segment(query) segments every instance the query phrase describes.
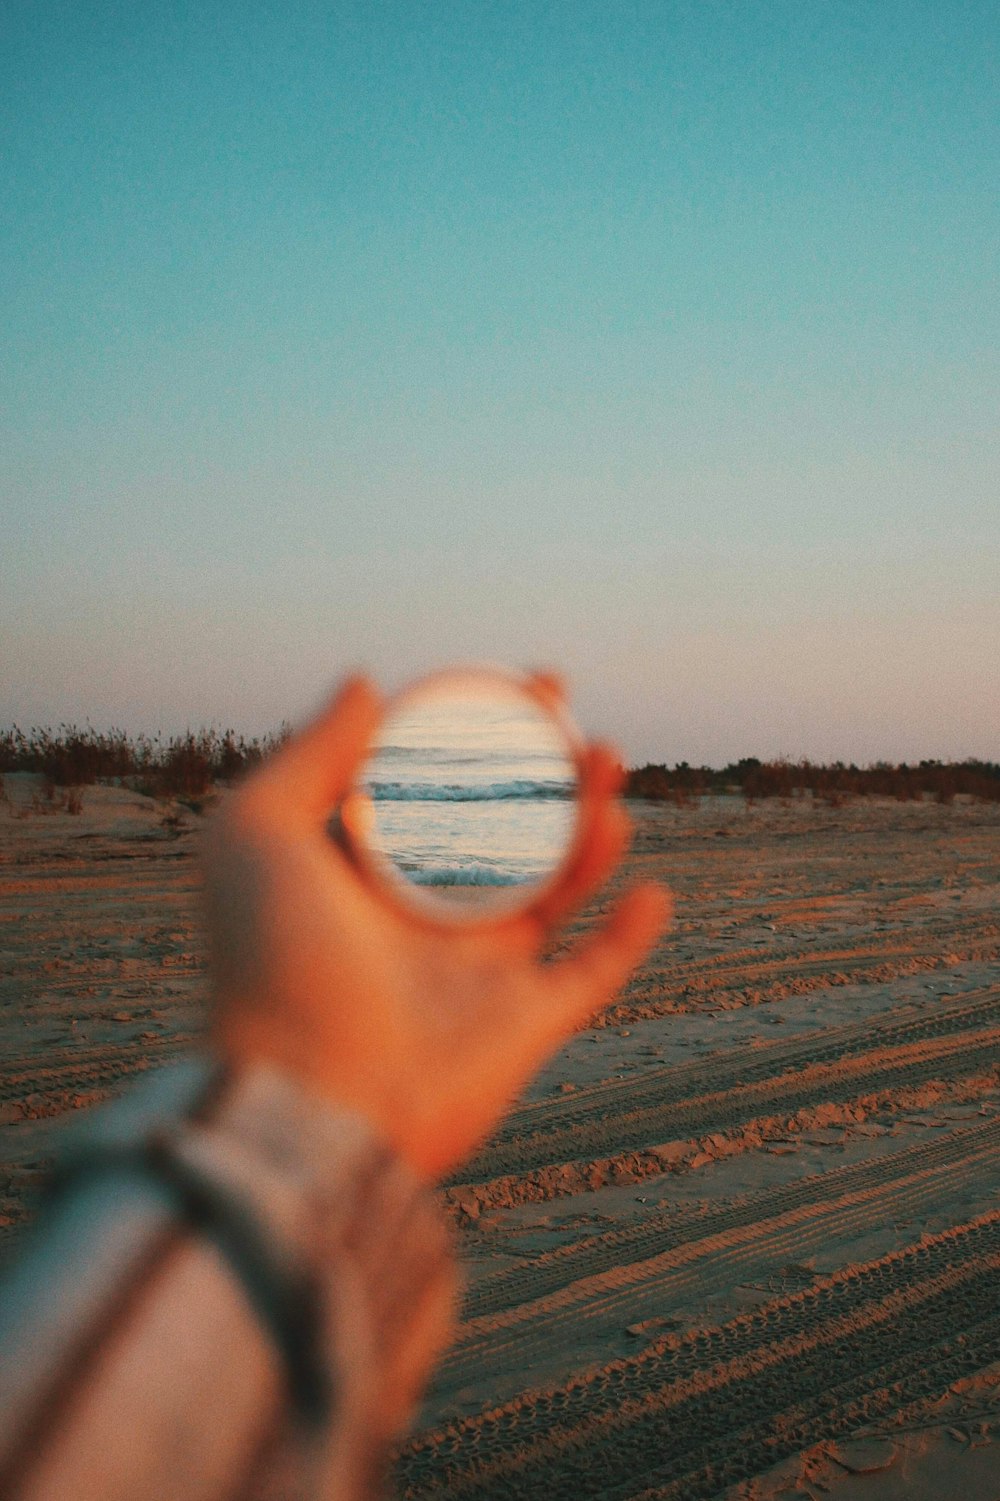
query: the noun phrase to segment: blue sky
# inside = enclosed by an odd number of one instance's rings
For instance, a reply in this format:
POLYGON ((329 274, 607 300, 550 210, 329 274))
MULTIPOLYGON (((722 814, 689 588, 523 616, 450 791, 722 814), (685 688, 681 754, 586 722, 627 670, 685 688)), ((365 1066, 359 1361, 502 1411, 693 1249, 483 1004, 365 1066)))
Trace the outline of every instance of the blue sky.
POLYGON ((999 17, 994 3, 910 0, 492 3, 78 4, 7 2, 0 17, 0 70, 5 206, 0 233, 2 564, 0 722, 81 720, 168 731, 211 720, 259 730, 307 711, 346 667, 367 663, 387 684, 455 658, 563 666, 585 726, 618 738, 630 758, 721 760, 749 753, 849 758, 999 754, 1000 524, 998 488, 999 17))

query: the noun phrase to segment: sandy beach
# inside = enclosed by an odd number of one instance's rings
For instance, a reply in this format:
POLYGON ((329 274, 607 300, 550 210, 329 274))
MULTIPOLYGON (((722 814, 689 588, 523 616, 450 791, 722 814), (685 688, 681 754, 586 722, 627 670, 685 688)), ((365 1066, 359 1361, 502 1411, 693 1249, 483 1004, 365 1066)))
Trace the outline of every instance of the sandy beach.
MULTIPOLYGON (((837 809, 805 799, 749 805, 733 796, 686 808, 635 803, 635 846, 616 886, 643 872, 664 879, 677 895, 677 923, 609 1012, 553 1058, 495 1136, 441 1192, 460 1250, 467 1290, 460 1329, 395 1469, 402 1497, 805 1498, 998 1501, 1000 1478, 1000 806, 854 800, 837 809)), ((205 956, 197 915, 196 812, 120 789, 85 787, 78 815, 44 798, 39 777, 8 775, 0 816, 1 1226, 12 1251, 27 1225, 61 1125, 196 1040, 204 1026, 205 956)), ((615 892, 579 918, 581 932, 615 892)))

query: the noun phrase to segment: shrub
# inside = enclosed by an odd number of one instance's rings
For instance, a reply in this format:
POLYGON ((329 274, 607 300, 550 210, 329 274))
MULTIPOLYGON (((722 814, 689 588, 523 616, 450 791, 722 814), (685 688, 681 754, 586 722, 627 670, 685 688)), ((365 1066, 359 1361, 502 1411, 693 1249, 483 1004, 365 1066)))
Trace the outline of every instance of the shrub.
POLYGON ((685 761, 670 769, 664 764, 648 764, 644 767, 626 772, 624 795, 659 801, 668 801, 678 806, 695 805, 706 788, 706 769, 691 768, 685 761))
POLYGON ((917 766, 879 762, 865 768, 838 762, 827 765, 803 760, 795 764, 786 758, 763 762, 755 758, 745 758, 718 771, 705 767, 695 769, 682 762, 670 770, 665 764, 649 764, 626 773, 625 795, 679 803, 692 802, 708 791, 724 792, 737 786, 749 802, 774 797, 786 799, 807 794, 834 808, 858 796, 877 796, 915 802, 929 796, 942 804, 949 804, 960 794, 982 801, 1000 801, 1000 763, 969 760, 956 764, 925 760, 917 766))

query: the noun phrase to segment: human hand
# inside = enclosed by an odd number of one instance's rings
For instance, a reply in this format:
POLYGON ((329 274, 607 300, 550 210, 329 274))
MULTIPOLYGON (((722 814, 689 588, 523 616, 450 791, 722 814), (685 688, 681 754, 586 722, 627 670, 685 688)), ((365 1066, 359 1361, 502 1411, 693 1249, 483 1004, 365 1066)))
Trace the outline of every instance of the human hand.
POLYGON ((379 722, 382 705, 372 685, 361 679, 348 682, 328 710, 248 779, 214 820, 206 839, 205 866, 217 1043, 235 1065, 271 1060, 335 1106, 359 1112, 424 1179, 443 1177, 487 1134, 543 1060, 571 1033, 606 1004, 646 952, 669 915, 669 895, 655 884, 634 886, 599 930, 553 963, 539 957, 560 922, 600 885, 623 854, 630 824, 615 797, 620 772, 608 749, 590 746, 580 774, 584 835, 571 868, 538 905, 487 928, 443 930, 399 910, 373 890, 327 832, 330 814, 351 789, 379 722))

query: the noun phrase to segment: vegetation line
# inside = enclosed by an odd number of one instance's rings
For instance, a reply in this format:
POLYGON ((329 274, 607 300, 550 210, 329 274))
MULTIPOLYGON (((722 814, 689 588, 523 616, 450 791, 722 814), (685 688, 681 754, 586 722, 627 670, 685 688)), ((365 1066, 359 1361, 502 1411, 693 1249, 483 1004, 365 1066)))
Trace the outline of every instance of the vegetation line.
POLYGON ((719 770, 682 762, 669 769, 665 764, 650 764, 627 771, 624 795, 691 806, 706 794, 742 793, 748 802, 771 797, 788 798, 809 794, 834 808, 855 797, 887 797, 902 801, 918 801, 929 795, 942 804, 951 802, 957 794, 984 801, 1000 802, 1000 764, 971 759, 961 762, 921 761, 917 764, 879 762, 863 768, 838 762, 829 765, 803 760, 795 762, 785 759, 764 762, 750 756, 719 770))
POLYGON ((253 768, 290 736, 290 727, 284 724, 278 732, 250 739, 229 729, 205 728, 169 738, 129 735, 121 730, 98 731, 89 726, 60 725, 58 731, 36 727, 26 733, 16 726, 0 732, 0 774, 23 771, 42 774, 51 786, 74 788, 105 781, 127 785, 144 794, 159 797, 201 797, 217 782, 231 782, 253 768))
MULTIPOLYGON (((26 771, 42 774, 53 786, 72 788, 104 781, 120 782, 153 796, 203 796, 217 782, 231 782, 253 768, 288 738, 291 729, 286 723, 276 733, 250 738, 213 727, 169 738, 132 736, 119 729, 104 731, 62 724, 56 731, 46 728, 0 730, 0 773, 26 771)), ((838 762, 829 765, 782 759, 767 762, 749 756, 720 769, 703 766, 652 764, 626 771, 624 795, 689 806, 708 794, 741 794, 750 802, 771 797, 788 798, 808 794, 834 807, 860 796, 880 796, 905 801, 930 797, 949 803, 957 794, 992 802, 1000 802, 1000 764, 971 759, 961 762, 921 761, 917 764, 879 762, 863 768, 838 762)))

